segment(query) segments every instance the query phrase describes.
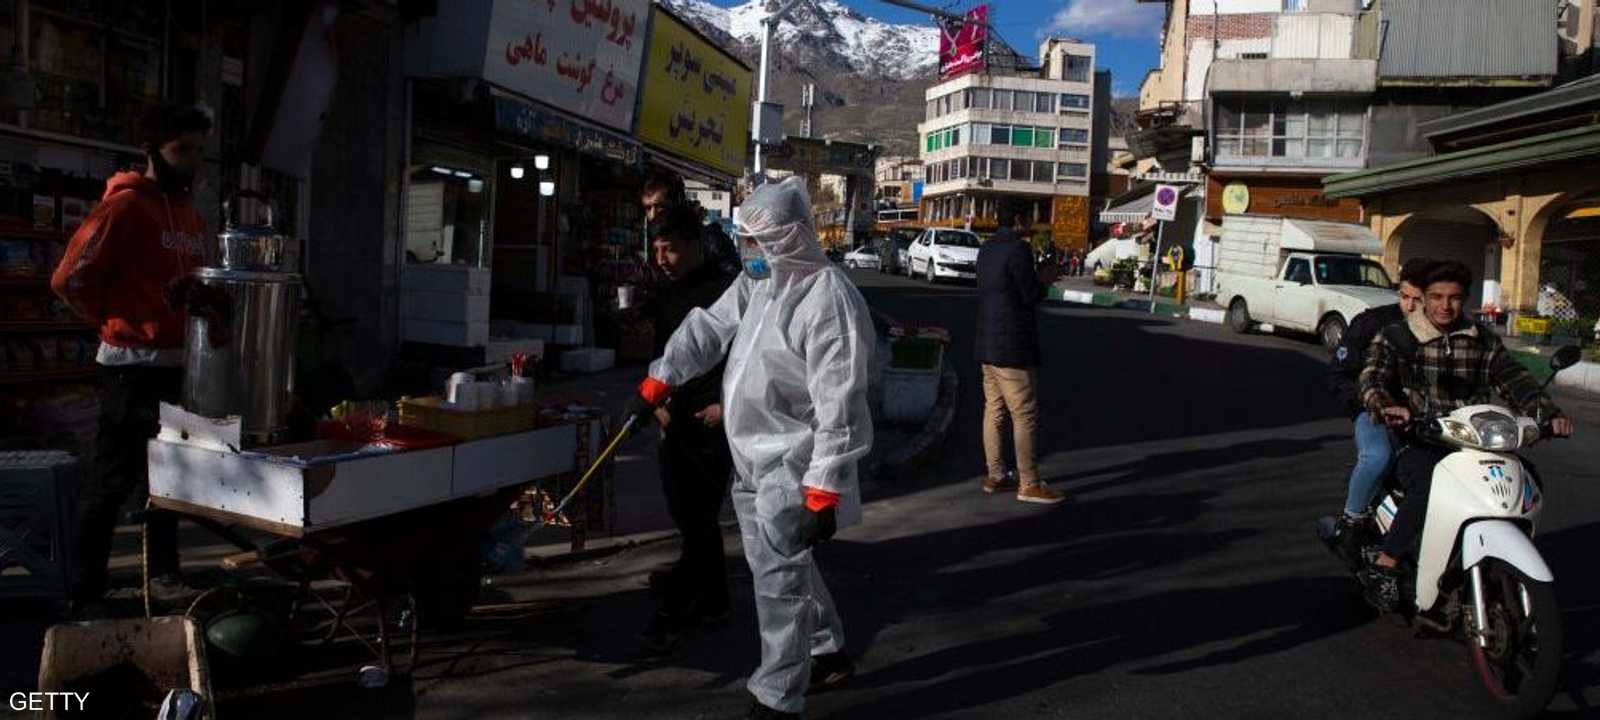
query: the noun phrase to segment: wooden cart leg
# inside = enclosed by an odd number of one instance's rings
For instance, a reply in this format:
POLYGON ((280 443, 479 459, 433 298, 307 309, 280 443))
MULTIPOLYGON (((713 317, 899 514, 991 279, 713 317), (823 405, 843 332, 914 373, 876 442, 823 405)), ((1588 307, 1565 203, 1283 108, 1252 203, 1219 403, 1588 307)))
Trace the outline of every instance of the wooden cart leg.
MULTIPOLYGON (((149 524, 141 521, 140 526, 140 555, 141 592, 145 617, 152 618, 154 606, 151 595, 151 580, 148 563, 149 559, 149 524)), ((146 513, 150 510, 147 502, 146 513)))

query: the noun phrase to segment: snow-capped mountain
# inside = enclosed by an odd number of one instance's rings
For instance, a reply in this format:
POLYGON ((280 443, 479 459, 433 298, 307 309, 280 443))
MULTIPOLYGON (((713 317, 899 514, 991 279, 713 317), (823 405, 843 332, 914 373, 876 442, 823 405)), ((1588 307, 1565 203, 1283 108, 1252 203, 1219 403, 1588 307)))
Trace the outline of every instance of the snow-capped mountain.
MULTIPOLYGON (((933 26, 889 24, 866 16, 835 0, 816 0, 797 9, 778 28, 778 62, 812 76, 841 71, 865 77, 907 80, 930 77, 937 65, 939 30, 933 26)), ((727 9, 702 0, 660 0, 666 7, 692 23, 703 32, 745 54, 759 47, 762 32, 761 21, 767 14, 764 0, 753 0, 727 9)))

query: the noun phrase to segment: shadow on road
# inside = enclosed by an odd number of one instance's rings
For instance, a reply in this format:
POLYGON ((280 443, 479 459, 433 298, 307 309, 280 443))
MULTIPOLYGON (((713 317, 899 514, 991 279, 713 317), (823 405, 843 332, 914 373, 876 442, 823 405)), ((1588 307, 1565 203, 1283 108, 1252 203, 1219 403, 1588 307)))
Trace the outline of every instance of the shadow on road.
POLYGON ((1537 543, 1556 577, 1557 596, 1563 609, 1563 627, 1567 661, 1560 694, 1566 695, 1579 709, 1572 717, 1600 717, 1600 707, 1592 707, 1585 696, 1600 686, 1600 585, 1590 580, 1600 567, 1596 554, 1600 551, 1600 521, 1567 529, 1538 537, 1537 543))
POLYGON ((1211 588, 1184 589, 1053 613, 1040 619, 1047 629, 943 649, 868 673, 859 680, 864 687, 913 683, 905 690, 877 697, 833 716, 843 718, 919 717, 974 709, 1116 665, 1154 660, 1180 651, 1253 637, 1246 642, 1211 649, 1197 658, 1164 662, 1136 669, 1134 673, 1165 674, 1245 660, 1252 657, 1279 652, 1353 627, 1365 621, 1348 609, 1348 586, 1335 578, 1286 579, 1211 588))

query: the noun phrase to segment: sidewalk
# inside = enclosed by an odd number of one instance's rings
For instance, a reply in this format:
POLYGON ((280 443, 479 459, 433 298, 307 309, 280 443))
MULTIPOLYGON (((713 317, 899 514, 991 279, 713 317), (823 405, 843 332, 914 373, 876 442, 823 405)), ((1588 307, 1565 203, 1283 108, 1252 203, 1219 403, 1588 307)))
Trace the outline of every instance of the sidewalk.
MULTIPOLYGON (((1148 293, 1114 290, 1108 287, 1096 285, 1091 276, 1061 278, 1048 290, 1048 298, 1054 301, 1140 311, 1151 311, 1151 304, 1148 293)), ((1220 324, 1224 321, 1224 309, 1210 301, 1189 299, 1187 303, 1179 303, 1172 299, 1158 295, 1154 301, 1155 315, 1220 324)))

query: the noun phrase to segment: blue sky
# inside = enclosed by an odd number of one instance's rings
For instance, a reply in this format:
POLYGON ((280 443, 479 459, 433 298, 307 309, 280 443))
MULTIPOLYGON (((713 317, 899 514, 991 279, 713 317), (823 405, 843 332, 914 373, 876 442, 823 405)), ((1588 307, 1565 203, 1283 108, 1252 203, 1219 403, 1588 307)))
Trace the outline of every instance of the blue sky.
MULTIPOLYGON (((1040 39, 1047 35, 1067 36, 1096 43, 1099 66, 1112 70, 1114 96, 1136 96, 1145 73, 1159 64, 1159 39, 1165 3, 1128 0, 989 0, 992 22, 1006 41, 1019 51, 1031 56, 1036 53, 1040 39)), ((930 22, 928 16, 874 0, 840 0, 864 14, 887 22, 925 24, 930 22)), ((924 5, 963 12, 977 5, 980 0, 913 0, 924 5)), ((745 0, 713 0, 717 5, 730 6, 743 4, 745 0)))

